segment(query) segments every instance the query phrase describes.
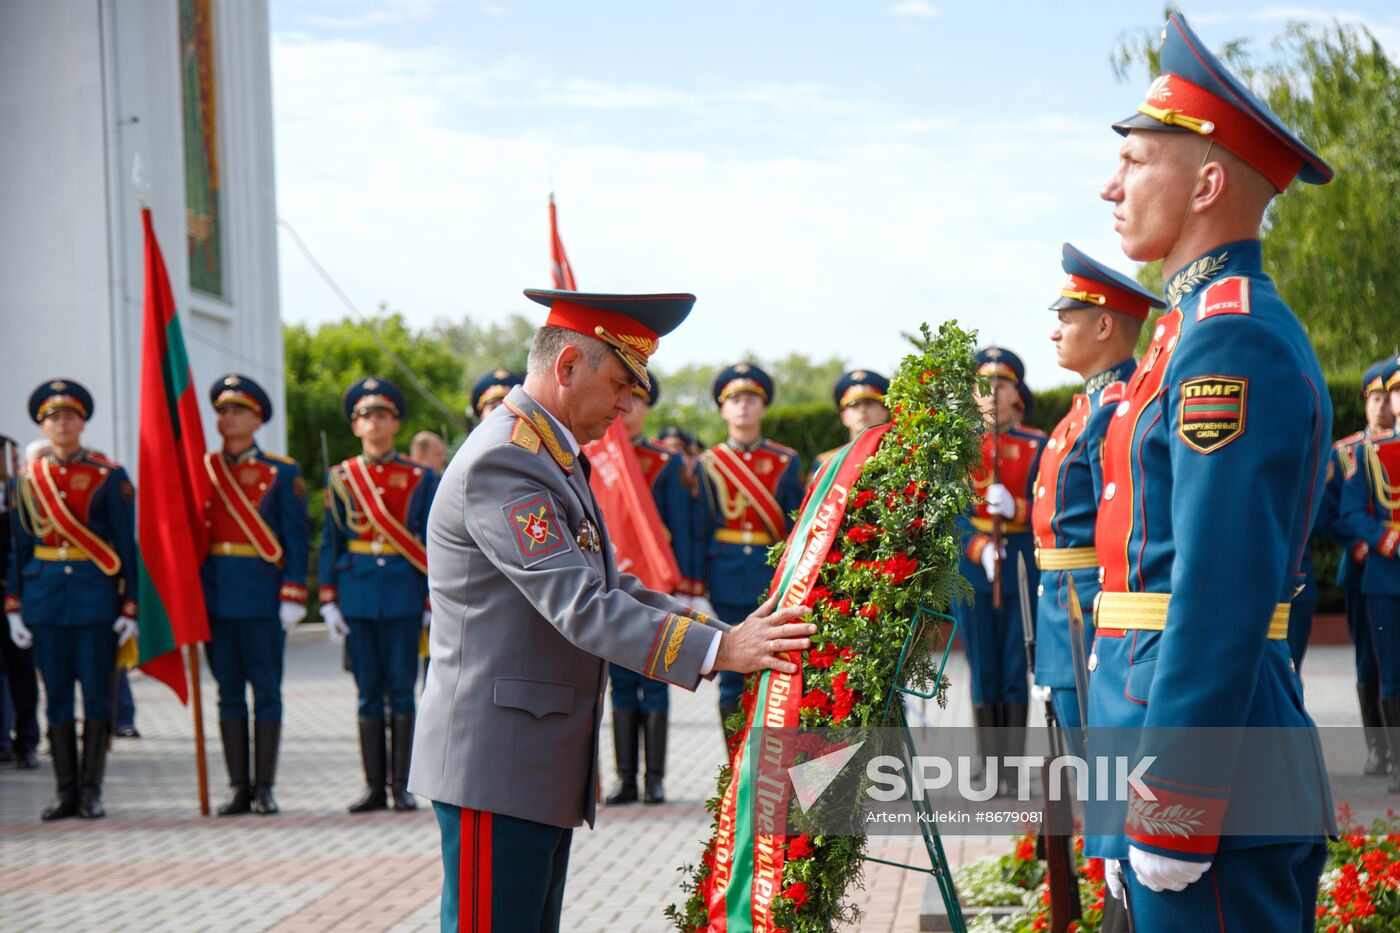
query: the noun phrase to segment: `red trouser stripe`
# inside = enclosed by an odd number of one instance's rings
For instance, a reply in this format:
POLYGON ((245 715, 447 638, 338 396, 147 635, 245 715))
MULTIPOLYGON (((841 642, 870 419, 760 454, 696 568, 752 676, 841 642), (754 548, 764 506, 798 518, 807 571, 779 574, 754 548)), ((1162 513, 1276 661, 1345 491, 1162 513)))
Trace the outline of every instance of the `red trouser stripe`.
POLYGON ((492 909, 491 901, 492 863, 492 814, 461 807, 461 821, 459 857, 459 910, 458 927, 459 933, 490 933, 492 909))

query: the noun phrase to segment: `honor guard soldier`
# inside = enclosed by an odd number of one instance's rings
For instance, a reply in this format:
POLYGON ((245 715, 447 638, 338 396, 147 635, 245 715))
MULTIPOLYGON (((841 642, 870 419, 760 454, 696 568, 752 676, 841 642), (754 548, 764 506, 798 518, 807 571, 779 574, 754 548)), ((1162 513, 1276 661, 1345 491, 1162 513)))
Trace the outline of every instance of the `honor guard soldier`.
MULTIPOLYGON (((972 474, 974 494, 981 499, 959 522, 963 537, 960 571, 975 592, 971 603, 960 603, 955 610, 971 670, 973 711, 982 755, 987 758, 1022 754, 1028 709, 1027 667, 1016 568, 1018 555, 1024 555, 1033 591, 1037 583, 1030 520, 1033 483, 1046 438, 1044 433, 1020 424, 1030 397, 1022 361, 1011 351, 995 346, 977 351, 978 374, 987 380, 987 389, 978 388, 974 395, 988 427, 982 439, 982 463, 972 474)), ((1003 788, 1010 789, 1011 772, 1002 766, 1003 788)))
MULTIPOLYGON (((1343 570, 1356 566, 1360 569, 1362 610, 1369 623, 1370 646, 1374 661, 1383 744, 1373 749, 1366 766, 1367 774, 1383 773, 1389 765, 1389 791, 1400 792, 1400 767, 1395 766, 1400 754, 1400 555, 1396 554, 1400 533, 1400 434, 1381 427, 1384 393, 1371 390, 1376 383, 1400 382, 1395 362, 1388 362, 1380 371, 1374 367, 1366 372, 1368 434, 1363 438, 1354 435, 1335 444, 1333 465, 1345 476, 1334 531, 1343 548, 1343 570)), ((1369 746, 1376 731, 1364 702, 1370 695, 1358 665, 1358 693, 1363 702, 1362 716, 1369 746)), ((1355 637, 1360 665, 1361 639, 1355 637)), ((1335 475, 1327 483, 1330 491, 1335 475)))
MULTIPOLYGON (((8 627, 0 630, 0 657, 3 661, 5 689, 9 691, 14 713, 12 757, 19 769, 34 769, 38 767, 37 750, 39 735, 37 714, 38 696, 37 676, 31 645, 20 646, 9 636, 8 627)), ((19 446, 10 438, 0 434, 0 474, 4 480, 3 491, 4 501, 0 508, 0 577, 8 581, 8 568, 11 555, 11 537, 18 521, 17 482, 23 467, 19 446)))
POLYGON ((1362 383, 1366 421, 1365 428, 1335 442, 1328 464, 1322 502, 1313 530, 1314 537, 1333 539, 1340 546, 1341 555, 1335 584, 1343 593, 1348 628, 1354 647, 1357 695, 1368 753, 1363 772, 1368 775, 1384 775, 1391 767, 1390 750, 1383 733, 1379 699, 1379 663, 1376 656, 1362 583, 1368 545, 1362 538, 1344 532, 1339 521, 1342 491, 1346 481, 1357 472, 1358 460, 1365 442, 1379 438, 1393 431, 1394 417, 1390 405, 1387 379, 1394 377, 1400 380, 1400 368, 1392 358, 1373 363, 1365 372, 1362 383))
MULTIPOLYGON (((1069 411, 1046 439, 1036 481, 1032 518, 1036 565, 1040 573, 1034 681, 1043 689, 1048 689, 1056 718, 1082 752, 1082 727, 1070 641, 1068 589, 1071 579, 1084 606, 1091 606, 1098 592, 1098 561, 1094 543, 1095 521, 1102 492, 1102 447, 1105 431, 1136 367, 1133 351, 1144 322, 1153 308, 1164 308, 1162 299, 1066 243, 1062 247, 1062 268, 1066 275, 1058 298, 1050 307, 1059 319, 1051 334, 1059 365, 1084 379, 1084 390, 1075 395, 1069 411)), ((1092 643, 1093 627, 1086 623, 1084 653, 1087 658, 1092 643)))
MULTIPOLYGON (((853 441, 865 428, 888 423, 891 414, 883 401, 889 385, 888 379, 878 373, 867 370, 854 370, 844 373, 835 383, 833 396, 842 423, 849 433, 849 440, 853 441)), ((840 447, 817 454, 812 464, 808 484, 814 482, 821 467, 840 447)))
POLYGON ((281 692, 286 634, 305 618, 310 531, 306 505, 306 485, 295 459, 263 452, 253 439, 256 431, 272 417, 273 403, 263 388, 247 376, 231 373, 212 384, 209 393, 223 449, 206 453, 204 465, 211 485, 204 512, 210 547, 201 572, 212 637, 205 649, 219 689, 219 727, 231 790, 218 815, 278 812, 273 790, 283 714, 281 692), (252 772, 249 766, 249 714, 246 692, 251 685, 254 709, 252 772))
MULTIPOLYGON (((772 572, 766 560, 769 546, 788 537, 790 513, 801 505, 804 489, 797 452, 761 436, 761 420, 776 394, 770 375, 754 364, 742 362, 721 370, 714 381, 711 391, 729 431, 726 440, 705 451, 701 459, 704 476, 707 530, 706 577, 710 599, 720 619, 744 618, 757 605, 769 584, 772 572)), ((738 710, 744 687, 743 675, 726 672, 720 675, 719 714, 727 736, 729 718, 738 710)))
POLYGON ((500 410, 469 435, 447 472, 429 524, 430 578, 436 621, 431 630, 431 663, 419 715, 411 788, 432 800, 442 833, 443 875, 442 930, 464 929, 558 930, 573 828, 595 817, 599 728, 609 661, 691 691, 711 670, 795 669, 775 653, 806 648, 813 628, 798 610, 758 611, 734 628, 696 613, 676 597, 647 590, 632 576, 618 573, 603 517, 587 481, 590 467, 578 445, 599 439, 633 404, 632 384, 649 385, 644 365, 659 341, 686 317, 694 299, 689 295, 620 296, 532 290, 526 295, 550 308, 548 320, 534 337, 525 385, 511 390, 500 410))
POLYGON ((343 398, 343 409, 364 452, 331 468, 326 483, 326 524, 319 559, 321 613, 333 640, 348 638, 349 655, 358 690, 358 725, 367 792, 348 809, 353 813, 386 809, 386 773, 395 811, 415 810, 417 805, 406 787, 413 736, 418 652, 421 629, 428 625, 425 539, 429 512, 439 479, 432 470, 395 452, 394 443, 407 407, 400 389, 388 380, 369 376, 350 385, 343 398), (386 692, 390 722, 390 753, 386 760, 385 723, 386 692))
POLYGON ((472 409, 478 419, 483 420, 502 403, 513 387, 523 384, 524 380, 523 376, 516 372, 503 369, 497 369, 485 374, 477 380, 472 389, 471 398, 472 409))
POLYGON ((50 452, 33 463, 17 483, 18 511, 8 572, 6 610, 12 640, 21 648, 31 646, 45 687, 48 734, 57 786, 57 799, 41 813, 43 821, 72 817, 97 818, 105 815, 100 793, 112 725, 111 693, 118 646, 137 635, 134 488, 122 466, 83 449, 80 436, 94 409, 90 392, 71 380, 56 379, 39 386, 29 398, 29 413, 50 442, 50 452), (75 719, 74 682, 82 684, 84 711, 82 755, 79 759, 75 719))
MULTIPOLYGON (((649 388, 634 384, 632 407, 623 419, 648 488, 652 494, 682 576, 673 594, 698 612, 714 615, 703 594, 703 558, 700 550, 698 501, 685 481, 686 472, 682 456, 643 435, 645 418, 659 397, 659 382, 648 370, 649 388)), ((666 681, 649 678, 618 664, 610 664, 613 735, 619 786, 606 802, 611 805, 638 801, 638 733, 645 738, 645 775, 643 799, 646 803, 664 803, 664 781, 668 726, 669 693, 666 681)))
POLYGON ((1311 930, 1331 811, 1324 769, 1286 642, 1290 601, 1303 581, 1299 561, 1322 494, 1333 416, 1322 371, 1304 330, 1263 270, 1258 228, 1269 202, 1293 180, 1325 184, 1332 171, 1226 68, 1177 13, 1166 23, 1158 76, 1135 113, 1113 126, 1123 137, 1118 168, 1103 188, 1127 257, 1139 263, 1162 259, 1168 310, 1153 327, 1151 343, 1115 411, 1105 437, 1103 489, 1094 536, 1102 573, 1091 674, 1090 747, 1098 726, 1139 735, 1135 761, 1156 757, 1142 781, 1152 801, 1131 787, 1122 830, 1088 835, 1085 854, 1113 860, 1105 870, 1115 891, 1125 878, 1138 933, 1202 929, 1311 930), (1225 817, 1258 796, 1261 786, 1254 759, 1233 751, 1254 726, 1305 737, 1287 746, 1290 762, 1272 774, 1268 791, 1290 797, 1253 836, 1225 830, 1225 817), (1199 751, 1200 727, 1218 727, 1210 754, 1199 751))

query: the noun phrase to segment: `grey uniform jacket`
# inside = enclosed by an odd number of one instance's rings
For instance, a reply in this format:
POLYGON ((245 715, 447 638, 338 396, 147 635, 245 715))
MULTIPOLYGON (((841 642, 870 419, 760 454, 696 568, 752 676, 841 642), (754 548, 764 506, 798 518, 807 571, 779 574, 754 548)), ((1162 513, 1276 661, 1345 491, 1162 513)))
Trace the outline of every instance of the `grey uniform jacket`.
POLYGON ((599 510, 579 465, 550 416, 519 387, 470 435, 444 472, 429 518, 427 548, 432 616, 429 671, 417 718, 408 789, 436 801, 567 828, 594 821, 598 735, 609 661, 694 691, 714 636, 725 624, 700 617, 669 596, 648 590, 634 577, 618 573, 599 510))

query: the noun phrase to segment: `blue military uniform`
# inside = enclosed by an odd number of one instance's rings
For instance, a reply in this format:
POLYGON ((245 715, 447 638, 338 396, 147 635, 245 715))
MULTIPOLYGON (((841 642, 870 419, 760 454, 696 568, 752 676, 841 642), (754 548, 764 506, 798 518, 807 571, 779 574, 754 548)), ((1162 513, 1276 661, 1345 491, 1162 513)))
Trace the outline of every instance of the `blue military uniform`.
MULTIPOLYGON (((66 461, 50 455, 33 464, 17 481, 17 514, 13 529, 5 611, 20 614, 34 636, 34 659, 45 685, 48 731, 59 797, 42 815, 47 820, 76 815, 102 817, 101 789, 108 739, 112 730, 110 698, 118 643, 113 630, 117 617, 137 618, 134 488, 122 466, 82 449, 66 461), (82 684, 85 724, 80 765, 75 724, 75 682, 82 684)), ((30 396, 29 413, 36 424, 59 411, 72 411, 87 421, 94 408, 90 393, 76 382, 60 379, 42 385, 30 396)))
MULTIPOLYGON (((833 400, 839 412, 867 401, 879 402, 883 406, 889 383, 888 379, 879 373, 869 370, 856 369, 843 373, 834 384, 833 393, 833 400)), ((842 448, 838 447, 820 453, 813 458, 809 473, 808 482, 809 486, 814 482, 823 465, 842 448)))
MULTIPOLYGON (((334 466, 326 477, 326 519, 319 559, 319 602, 336 604, 349 626, 348 650, 357 686, 360 737, 369 793, 351 808, 354 813, 385 807, 386 754, 384 742, 386 694, 391 727, 392 771, 389 781, 397 810, 413 808, 406 784, 412 739, 418 648, 427 610, 427 590, 425 542, 428 516, 438 482, 436 472, 394 451, 381 460, 371 462, 361 454, 334 466)), ((382 408, 401 419, 407 407, 401 391, 390 381, 369 376, 351 385, 342 399, 347 419, 382 408)))
MULTIPOLYGON (((206 647, 210 667, 218 683, 220 732, 232 794, 219 810, 220 816, 247 812, 276 813, 278 808, 272 794, 283 715, 281 690, 285 644, 284 616, 291 625, 305 615, 310 538, 305 481, 295 460, 264 452, 255 444, 232 456, 221 450, 207 453, 205 466, 210 480, 210 494, 204 508, 210 547, 201 572, 211 637, 206 647), (254 699, 253 774, 249 768, 249 712, 246 694, 250 686, 254 699)), ((231 373, 212 384, 208 395, 216 413, 229 406, 251 410, 264 423, 272 417, 273 403, 263 388, 247 376, 231 373)))
MULTIPOLYGON (((711 602, 718 617, 735 625, 750 615, 757 607, 773 573, 767 562, 767 549, 777 541, 785 540, 789 529, 789 514, 800 506, 805 491, 797 452, 763 437, 750 444, 741 446, 727 440, 706 451, 701 460, 706 503, 706 550, 705 577, 711 602)), ((770 376, 758 366, 744 362, 723 369, 714 380, 711 391, 717 405, 736 393, 747 392, 757 395, 771 405, 776 391, 770 376)), ((744 685, 744 676, 733 672, 720 672, 720 716, 725 721, 737 709, 744 685)))
MULTIPOLYGON (((1035 486, 1032 519, 1036 564, 1041 574, 1038 590, 1035 683, 1050 688, 1055 717, 1071 736, 1082 736, 1069 627, 1069 587, 1072 580, 1082 605, 1091 606, 1099 591, 1097 555, 1094 544, 1095 521, 1102 489, 1102 444, 1109 422, 1138 364, 1130 357, 1086 379, 1083 391, 1075 395, 1069 411, 1046 440, 1035 486)), ((1062 267, 1067 277, 1051 310, 1103 309, 1143 320, 1163 303, 1160 298, 1066 243, 1062 248, 1062 267)), ((1093 640, 1093 626, 1086 623, 1084 651, 1086 658, 1093 640)))
POLYGON ((517 372, 499 368, 482 375, 474 384, 471 394, 471 413, 478 419, 484 418, 489 412, 485 411, 486 407, 500 404, 512 388, 524 384, 524 376, 517 372))
MULTIPOLYGON (((1321 498, 1333 415, 1323 376, 1307 335, 1262 268, 1261 243, 1249 239, 1218 244, 1173 271, 1166 288, 1168 306, 1105 436, 1103 493, 1096 526, 1096 545, 1103 574, 1091 667, 1090 726, 1137 730, 1136 760, 1156 756, 1142 782, 1155 800, 1131 791, 1122 830, 1088 838, 1086 855, 1123 860, 1133 849, 1171 861, 1123 863, 1137 931, 1251 929, 1310 931, 1331 812, 1324 767, 1286 643, 1289 604, 1303 579, 1299 562, 1321 498), (1239 744, 1259 726, 1285 729, 1301 740, 1287 746, 1289 761, 1246 789, 1257 759, 1239 754, 1239 744), (1226 823, 1227 813, 1246 812, 1264 789, 1287 804, 1271 808, 1268 829, 1226 823), (1184 862, 1210 866, 1180 893, 1144 885, 1137 869, 1186 878, 1184 862), (1222 726, 1208 755, 1180 730, 1222 726)), ((1144 105, 1114 129, 1197 133, 1234 154, 1281 190, 1293 179, 1324 183, 1332 172, 1214 57, 1179 14, 1168 21, 1161 56, 1162 75, 1153 82, 1144 105)))
POLYGON ((1334 532, 1344 547, 1343 562, 1361 565, 1360 583, 1376 666, 1380 711, 1391 769, 1390 791, 1400 793, 1400 768, 1393 767, 1400 749, 1400 559, 1396 553, 1400 535, 1400 432, 1359 440, 1341 453, 1344 478, 1334 532))
MULTIPOLYGON (((983 497, 994 483, 1004 485, 1014 498, 1015 515, 1002 523, 1002 543, 1006 552, 1001 564, 999 608, 993 601, 993 587, 982 564, 983 550, 993 546, 995 520, 985 501, 978 501, 957 521, 961 534, 960 572, 973 589, 973 599, 953 607, 971 671, 971 692, 980 748, 984 757, 1021 754, 1028 711, 1027 662, 1019 599, 1017 570, 1018 558, 1024 559, 1032 592, 1037 585, 1030 520, 1034 481, 1047 436, 1042 432, 1016 423, 982 435, 982 464, 971 473, 975 495, 983 497)), ((1013 382, 1024 407, 1028 391, 1024 386, 1024 364, 1014 353, 999 347, 988 347, 978 352, 979 376, 1013 382)))
MULTIPOLYGON (((1314 538, 1334 540, 1342 551, 1334 584, 1343 591, 1348 630, 1353 643, 1358 700, 1368 751, 1364 772, 1370 775, 1385 774, 1390 766, 1389 744, 1384 740, 1379 702, 1379 664, 1371 635, 1371 627, 1362 580, 1368 546, 1364 540, 1344 530, 1339 518, 1344 483, 1357 472, 1358 458, 1368 437, 1367 431, 1358 431, 1339 440, 1333 446, 1328 464, 1322 501, 1313 531, 1314 538)), ((1392 359, 1372 363, 1363 376, 1362 395, 1388 394, 1388 379, 1400 380, 1400 369, 1392 359)))
MULTIPOLYGON (((616 764, 620 782, 618 790, 606 799, 610 805, 637 801, 638 734, 645 735, 646 767, 643 799, 648 803, 664 802, 664 775, 668 731, 669 687, 664 681, 653 679, 613 662, 608 665, 616 764)), ((644 479, 652 494, 681 576, 673 592, 677 596, 703 595, 703 556, 698 549, 697 523, 699 516, 694 478, 689 476, 682 456, 661 443, 638 437, 632 443, 644 479)), ((634 385, 633 394, 650 408, 659 399, 659 381, 650 373, 650 386, 634 385)))

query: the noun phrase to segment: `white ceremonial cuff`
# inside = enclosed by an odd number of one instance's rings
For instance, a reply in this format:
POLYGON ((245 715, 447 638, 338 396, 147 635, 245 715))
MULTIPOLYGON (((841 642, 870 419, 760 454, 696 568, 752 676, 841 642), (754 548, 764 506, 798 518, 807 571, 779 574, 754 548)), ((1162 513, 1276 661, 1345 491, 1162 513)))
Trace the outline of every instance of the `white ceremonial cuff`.
POLYGON ((714 665, 716 660, 722 634, 719 632, 715 632, 710 646, 708 650, 700 671, 701 676, 707 676, 713 672, 714 665))

